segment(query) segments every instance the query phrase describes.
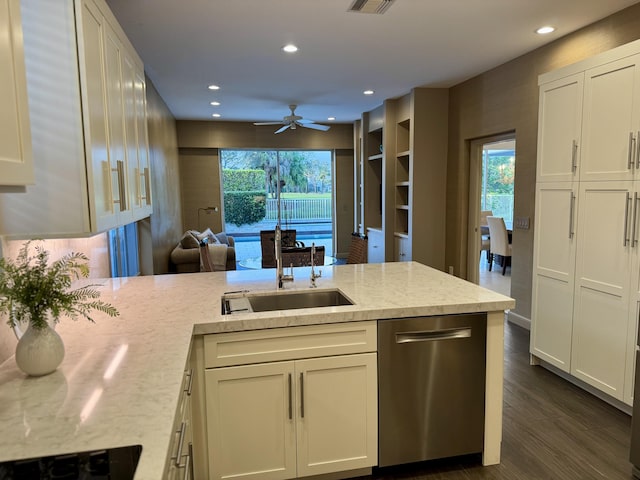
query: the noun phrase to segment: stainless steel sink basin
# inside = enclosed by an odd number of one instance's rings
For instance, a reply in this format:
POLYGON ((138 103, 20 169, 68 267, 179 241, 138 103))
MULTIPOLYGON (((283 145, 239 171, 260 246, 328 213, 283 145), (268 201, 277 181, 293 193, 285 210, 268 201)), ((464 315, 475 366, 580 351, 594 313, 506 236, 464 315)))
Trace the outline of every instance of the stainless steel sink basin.
POLYGON ((325 290, 291 291, 265 293, 245 294, 240 297, 223 297, 223 314, 228 314, 252 311, 252 312, 258 312, 336 306, 352 305, 355 304, 338 289, 324 289, 325 290))

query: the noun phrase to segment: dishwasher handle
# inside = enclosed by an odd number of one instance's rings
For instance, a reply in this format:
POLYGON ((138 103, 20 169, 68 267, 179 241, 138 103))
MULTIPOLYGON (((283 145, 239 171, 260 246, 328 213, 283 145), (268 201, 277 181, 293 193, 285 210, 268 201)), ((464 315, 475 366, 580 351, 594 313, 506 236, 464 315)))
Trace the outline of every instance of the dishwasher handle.
POLYGON ((471 337, 471 327, 461 327, 459 328, 455 328, 434 330, 407 332, 400 332, 395 334, 397 344, 445 340, 469 338, 471 337))

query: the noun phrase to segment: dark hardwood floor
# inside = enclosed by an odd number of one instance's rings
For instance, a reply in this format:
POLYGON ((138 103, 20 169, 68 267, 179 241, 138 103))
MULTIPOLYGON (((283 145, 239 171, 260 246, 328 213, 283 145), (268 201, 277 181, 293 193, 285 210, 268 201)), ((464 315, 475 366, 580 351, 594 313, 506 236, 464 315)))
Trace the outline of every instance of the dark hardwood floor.
POLYGON ((505 322, 505 364, 502 456, 500 465, 483 467, 479 455, 375 470, 373 475, 365 479, 436 479, 440 480, 501 479, 581 480, 596 479, 632 479, 630 463, 628 459, 631 420, 629 416, 541 367, 529 366, 529 332, 521 327, 505 322))

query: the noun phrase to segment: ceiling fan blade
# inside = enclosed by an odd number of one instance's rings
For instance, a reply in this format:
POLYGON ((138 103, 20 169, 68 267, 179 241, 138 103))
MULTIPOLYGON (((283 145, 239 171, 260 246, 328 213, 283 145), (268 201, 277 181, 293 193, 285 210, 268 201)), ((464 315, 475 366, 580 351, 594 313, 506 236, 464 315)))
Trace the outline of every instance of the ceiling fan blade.
POLYGON ((330 126, 312 123, 301 123, 300 125, 303 127, 323 131, 328 131, 330 128, 330 126))
POLYGON ((253 124, 257 126, 270 125, 279 125, 283 123, 282 121, 277 121, 273 122, 254 122, 253 124))
POLYGON ((281 133, 291 127, 289 126, 291 125, 287 124, 282 127, 274 132, 276 134, 281 133))
POLYGON ((315 123, 311 120, 303 119, 304 118, 298 118, 300 119, 296 120, 298 124, 304 124, 315 123))

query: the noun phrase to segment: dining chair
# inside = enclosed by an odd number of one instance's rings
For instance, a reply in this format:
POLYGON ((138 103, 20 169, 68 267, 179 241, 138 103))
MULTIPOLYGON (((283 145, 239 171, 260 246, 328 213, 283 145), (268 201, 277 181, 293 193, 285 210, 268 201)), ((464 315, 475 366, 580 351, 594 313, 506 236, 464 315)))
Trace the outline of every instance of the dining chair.
MULTIPOLYGON (((488 216, 487 220, 489 228, 489 233, 491 241, 491 247, 492 261, 497 256, 501 257, 502 265, 502 275, 505 275, 507 265, 510 265, 512 253, 512 246, 509 242, 508 233, 503 218, 501 217, 488 216)), ((491 263, 489 269, 491 271, 491 263)))
POLYGON ((487 216, 493 216, 492 210, 485 210, 480 212, 480 219, 479 224, 480 232, 481 246, 480 251, 486 251, 486 257, 489 264, 489 270, 491 270, 491 266, 493 258, 491 251, 491 244, 487 220, 487 216))
MULTIPOLYGON (((275 247, 275 230, 260 230, 261 252, 261 264, 262 268, 276 268, 275 247)), ((291 247, 296 246, 296 229, 286 229, 281 231, 282 247, 291 247)))

